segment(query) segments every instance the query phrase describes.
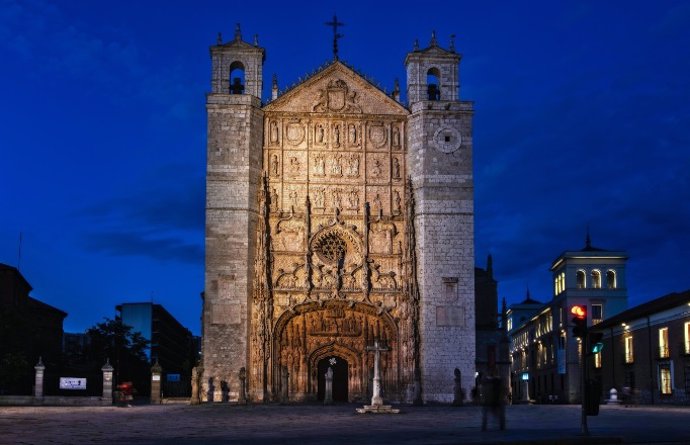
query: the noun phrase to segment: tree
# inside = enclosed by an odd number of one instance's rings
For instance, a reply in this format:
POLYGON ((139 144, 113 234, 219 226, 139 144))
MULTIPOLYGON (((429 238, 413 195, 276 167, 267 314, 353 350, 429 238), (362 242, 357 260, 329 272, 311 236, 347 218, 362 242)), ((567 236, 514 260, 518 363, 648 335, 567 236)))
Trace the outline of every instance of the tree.
POLYGON ((120 382, 129 380, 145 384, 150 366, 147 359, 146 352, 149 342, 138 332, 133 331, 132 327, 123 323, 120 317, 113 319, 105 318, 103 322, 97 324, 87 330, 90 341, 87 357, 101 367, 108 358, 115 368, 115 381, 120 382))

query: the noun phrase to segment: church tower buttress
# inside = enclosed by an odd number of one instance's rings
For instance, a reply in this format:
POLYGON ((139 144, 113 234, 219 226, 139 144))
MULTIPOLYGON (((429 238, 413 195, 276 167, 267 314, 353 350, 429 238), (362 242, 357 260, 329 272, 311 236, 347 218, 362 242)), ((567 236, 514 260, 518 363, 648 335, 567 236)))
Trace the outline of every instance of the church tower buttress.
POLYGON ((473 103, 459 100, 459 64, 461 57, 452 46, 447 50, 439 46, 434 35, 428 47, 421 50, 417 47, 406 56, 407 90, 410 113, 408 120, 408 145, 407 160, 415 202, 415 229, 417 236, 418 279, 420 295, 420 367, 422 386, 422 396, 425 401, 452 402, 454 369, 459 369, 462 377, 462 386, 467 395, 474 384, 475 358, 473 177, 472 160, 472 125, 473 103))
POLYGON ((207 96, 207 158, 205 260, 205 292, 203 314, 203 376, 202 399, 220 401, 224 398, 237 400, 240 387, 239 373, 241 368, 247 368, 248 347, 247 340, 249 306, 251 301, 256 251, 256 233, 260 210, 257 200, 262 166, 263 112, 261 107, 262 81, 262 69, 265 53, 255 40, 253 45, 243 41, 238 24, 233 40, 224 44, 219 34, 217 44, 210 48, 212 63, 211 91, 207 96))

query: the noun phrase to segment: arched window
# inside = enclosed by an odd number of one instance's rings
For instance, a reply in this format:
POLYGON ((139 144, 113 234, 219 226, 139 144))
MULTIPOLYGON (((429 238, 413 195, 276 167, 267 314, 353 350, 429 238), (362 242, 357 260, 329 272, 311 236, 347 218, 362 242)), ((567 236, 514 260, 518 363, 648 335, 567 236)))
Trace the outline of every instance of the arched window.
POLYGON ((245 70, 244 66, 241 62, 235 61, 230 65, 229 74, 229 94, 244 94, 245 86, 245 70))
POLYGON ((592 282, 592 288, 599 289, 601 288, 601 273, 600 271, 595 269, 596 270, 592 270, 591 274, 592 282))
POLYGON ((430 68, 427 73, 427 84, 428 100, 436 101, 440 100, 440 71, 436 68, 430 68))
POLYGON ((616 274, 615 270, 609 269, 606 274, 607 286, 608 289, 616 289, 617 287, 616 278, 616 274))
POLYGON ((577 288, 580 289, 585 289, 586 287, 586 275, 584 271, 579 269, 576 273, 576 278, 577 288))

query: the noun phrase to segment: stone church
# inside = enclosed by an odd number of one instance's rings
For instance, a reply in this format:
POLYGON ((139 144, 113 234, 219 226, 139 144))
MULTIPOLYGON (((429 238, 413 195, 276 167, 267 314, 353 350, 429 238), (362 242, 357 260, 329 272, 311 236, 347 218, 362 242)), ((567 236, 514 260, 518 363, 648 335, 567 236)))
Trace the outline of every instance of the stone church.
POLYGON ((426 48, 415 47, 404 59, 407 73, 407 103, 401 103, 399 87, 389 95, 337 58, 280 95, 274 78, 271 101, 262 103, 264 48, 244 41, 238 27, 233 40, 211 46, 212 72, 211 92, 207 96, 208 130, 206 201, 206 257, 203 319, 202 400, 307 401, 323 399, 324 373, 333 368, 333 398, 343 401, 366 401, 371 394, 374 354, 368 350, 376 340, 388 349, 381 356, 382 393, 386 401, 401 403, 452 402, 455 368, 460 370, 465 393, 473 386, 475 367, 474 250, 472 151, 472 102, 459 100, 459 55, 451 41, 449 49, 441 48, 434 35, 426 48))

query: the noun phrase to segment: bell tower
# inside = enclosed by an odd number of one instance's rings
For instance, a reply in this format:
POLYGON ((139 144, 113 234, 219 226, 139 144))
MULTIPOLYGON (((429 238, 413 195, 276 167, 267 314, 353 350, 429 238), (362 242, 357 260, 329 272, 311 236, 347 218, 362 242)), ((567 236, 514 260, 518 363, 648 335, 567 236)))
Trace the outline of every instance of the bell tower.
POLYGON ((415 205, 414 225, 417 238, 418 283, 420 294, 420 367, 422 386, 422 396, 425 401, 452 402, 454 368, 460 369, 463 386, 467 394, 474 383, 475 357, 473 178, 472 159, 472 127, 473 103, 459 100, 459 63, 462 56, 455 51, 452 39, 448 49, 441 48, 434 33, 427 48, 420 50, 417 43, 406 59, 408 105, 410 112, 407 123, 408 152, 407 159, 415 205))
POLYGON ((220 401, 222 397, 238 398, 240 385, 239 370, 247 367, 247 355, 248 305, 251 300, 257 226, 259 209, 256 197, 260 181, 262 164, 263 112, 261 108, 262 83, 262 67, 265 57, 264 49, 259 47, 256 37, 253 44, 243 41, 238 24, 233 40, 225 43, 219 33, 217 44, 210 48, 212 64, 211 91, 207 96, 207 173, 206 190, 205 289, 203 315, 203 378, 202 399, 220 401))

